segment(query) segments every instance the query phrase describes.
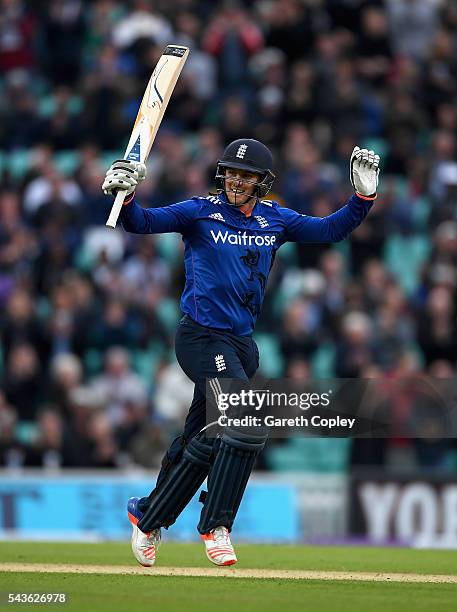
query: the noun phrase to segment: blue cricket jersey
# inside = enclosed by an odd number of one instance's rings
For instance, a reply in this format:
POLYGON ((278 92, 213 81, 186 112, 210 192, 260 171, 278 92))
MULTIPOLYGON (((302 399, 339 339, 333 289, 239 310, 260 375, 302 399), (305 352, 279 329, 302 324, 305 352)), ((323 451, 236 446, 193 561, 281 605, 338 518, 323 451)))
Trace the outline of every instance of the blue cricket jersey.
POLYGON ((373 203, 354 194, 344 206, 334 213, 322 218, 304 215, 283 207, 274 201, 258 200, 249 218, 227 202, 224 195, 218 196, 198 197, 161 208, 143 209, 135 200, 122 208, 120 219, 125 230, 140 234, 175 232, 182 234, 185 247, 185 285, 181 300, 181 309, 195 321, 205 326, 227 330, 238 336, 246 336, 252 333, 263 302, 267 280, 276 252, 287 241, 306 243, 331 243, 341 241, 363 221, 373 203))

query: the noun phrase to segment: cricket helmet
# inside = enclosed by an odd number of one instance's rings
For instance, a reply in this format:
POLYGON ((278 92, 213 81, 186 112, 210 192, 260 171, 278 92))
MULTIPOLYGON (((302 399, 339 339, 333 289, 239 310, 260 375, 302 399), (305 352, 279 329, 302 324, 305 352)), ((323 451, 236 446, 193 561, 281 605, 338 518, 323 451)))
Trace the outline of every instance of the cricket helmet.
POLYGON ((255 195, 260 198, 265 196, 270 190, 276 176, 272 173, 273 159, 271 151, 262 143, 254 139, 237 139, 229 144, 226 148, 221 159, 217 161, 216 174, 216 187, 218 192, 225 192, 225 169, 230 168, 239 169, 259 174, 261 179, 256 186, 255 195))

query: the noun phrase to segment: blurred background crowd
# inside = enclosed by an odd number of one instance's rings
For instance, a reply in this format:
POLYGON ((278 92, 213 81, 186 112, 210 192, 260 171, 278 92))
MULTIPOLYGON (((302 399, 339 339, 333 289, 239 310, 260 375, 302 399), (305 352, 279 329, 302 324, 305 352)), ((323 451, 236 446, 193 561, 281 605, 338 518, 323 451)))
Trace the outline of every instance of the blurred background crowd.
MULTIPOLYGON (((189 45, 191 55, 178 83, 148 163, 148 178, 137 192, 142 205, 156 207, 212 190, 215 162, 228 141, 241 137, 259 138, 274 150, 277 179, 271 197, 301 213, 324 216, 338 208, 351 194, 347 164, 354 145, 376 149, 383 161, 380 194, 368 218, 349 239, 338 245, 286 245, 279 251, 257 328, 262 374, 275 377, 374 377, 386 380, 423 373, 442 378, 454 376, 457 362, 456 298, 457 284, 457 3, 452 0, 259 0, 239 2, 207 0, 0 0, 0 331, 1 335, 0 458, 1 466, 126 467, 134 465, 157 468, 171 438, 179 433, 192 396, 192 386, 174 361, 173 340, 183 282, 182 245, 179 235, 137 236, 104 228, 111 202, 99 189, 108 165, 123 154, 144 88, 156 62, 167 42, 189 45)), ((457 472, 457 446, 453 439, 441 439, 438 431, 429 440, 392 439, 363 441, 294 438, 269 444, 259 468, 274 470, 345 470, 349 464, 457 472)), ((406 393, 394 404, 403 420, 411 407, 406 393)), ((433 433, 433 420, 424 425, 433 433)))

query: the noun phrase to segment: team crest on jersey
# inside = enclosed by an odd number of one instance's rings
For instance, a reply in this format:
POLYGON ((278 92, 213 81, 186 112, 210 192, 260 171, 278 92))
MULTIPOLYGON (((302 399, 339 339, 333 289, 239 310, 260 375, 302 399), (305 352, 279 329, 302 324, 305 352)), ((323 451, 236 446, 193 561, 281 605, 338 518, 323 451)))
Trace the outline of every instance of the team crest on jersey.
POLYGON ((260 216, 254 216, 254 217, 257 221, 259 224, 261 228, 265 228, 269 226, 268 222, 264 217, 260 216))
POLYGON ((225 220, 221 213, 212 213, 208 215, 210 216, 209 217, 217 220, 225 222, 225 220))
POLYGON ((246 144, 241 144, 243 145, 240 145, 237 151, 236 156, 237 158, 244 159, 245 154, 248 148, 246 144))

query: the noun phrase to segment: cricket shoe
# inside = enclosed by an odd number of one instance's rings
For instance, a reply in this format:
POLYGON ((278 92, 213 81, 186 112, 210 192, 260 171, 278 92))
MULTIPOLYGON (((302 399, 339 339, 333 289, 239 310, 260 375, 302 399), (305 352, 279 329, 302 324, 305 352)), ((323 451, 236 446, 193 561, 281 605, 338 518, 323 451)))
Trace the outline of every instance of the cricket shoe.
POLYGON ((160 528, 147 533, 142 532, 137 525, 144 514, 138 508, 140 498, 136 497, 129 498, 127 509, 128 516, 133 528, 131 543, 132 550, 135 557, 142 566, 149 567, 154 565, 156 558, 156 553, 161 541, 161 532, 160 528))
POLYGON ((204 541, 206 549, 206 554, 209 560, 216 565, 221 566, 227 566, 235 564, 237 562, 237 558, 230 540, 229 532, 227 528, 222 526, 212 529, 208 534, 201 534, 201 539, 204 541))

